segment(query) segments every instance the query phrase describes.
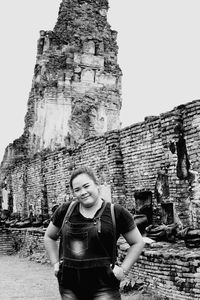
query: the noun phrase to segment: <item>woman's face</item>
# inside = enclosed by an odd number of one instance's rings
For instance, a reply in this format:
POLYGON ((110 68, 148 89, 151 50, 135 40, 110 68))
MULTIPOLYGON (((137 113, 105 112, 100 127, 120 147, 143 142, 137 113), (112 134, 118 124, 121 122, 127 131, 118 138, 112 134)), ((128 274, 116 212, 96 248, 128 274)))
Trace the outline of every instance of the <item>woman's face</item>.
POLYGON ((74 195, 82 205, 86 207, 90 207, 94 205, 99 198, 99 189, 97 185, 93 180, 94 179, 90 178, 87 174, 81 174, 79 175, 73 179, 72 184, 73 191, 74 195))

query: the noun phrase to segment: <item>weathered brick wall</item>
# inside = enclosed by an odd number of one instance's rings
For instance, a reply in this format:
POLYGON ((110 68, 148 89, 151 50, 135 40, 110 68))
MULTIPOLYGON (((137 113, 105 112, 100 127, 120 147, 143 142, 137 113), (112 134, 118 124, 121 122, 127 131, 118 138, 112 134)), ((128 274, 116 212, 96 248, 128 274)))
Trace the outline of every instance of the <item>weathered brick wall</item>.
POLYGON ((199 166, 199 100, 180 106, 169 112, 161 114, 159 117, 153 117, 147 118, 144 122, 135 124, 120 131, 120 145, 123 158, 124 170, 124 181, 126 193, 126 206, 131 209, 135 204, 134 193, 137 191, 151 191, 153 196, 153 203, 154 209, 159 208, 162 203, 173 203, 174 207, 174 214, 183 224, 198 227, 199 219, 199 186, 198 175, 200 171, 199 166), (155 195, 156 180, 160 173, 165 174, 168 182, 168 194, 164 193, 161 182, 159 187, 160 191, 160 200, 155 195), (187 158, 184 152, 184 144, 177 148, 182 136, 185 141, 185 145, 187 152, 187 158))
POLYGON ((121 130, 120 135, 120 142, 121 150, 123 158, 124 170, 124 178, 126 190, 126 203, 127 207, 132 208, 134 205, 134 192, 138 190, 149 190, 153 191, 154 189, 156 175, 161 163, 163 152, 163 147, 160 135, 161 135, 159 118, 154 118, 156 119, 149 122, 138 123, 126 128, 121 130))
POLYGON ((71 196, 69 189, 69 177, 73 168, 85 164, 93 167, 97 174, 101 185, 111 193, 113 201, 120 203, 125 206, 131 211, 135 206, 135 193, 143 191, 151 192, 152 198, 154 222, 162 223, 162 207, 165 203, 173 205, 173 218, 184 226, 199 227, 200 218, 199 207, 199 123, 199 101, 194 101, 157 117, 146 118, 144 122, 138 123, 124 129, 109 132, 102 136, 89 138, 81 144, 71 147, 65 147, 55 151, 44 151, 29 159, 16 162, 12 167, 7 170, 8 191, 12 195, 14 208, 27 216, 31 208, 37 215, 51 210, 52 206, 69 200, 71 196))
POLYGON ((37 260, 37 258, 39 262, 45 261, 43 262, 49 262, 49 260, 46 254, 44 244, 44 232, 46 231, 41 228, 25 228, 21 229, 11 228, 13 229, 5 228, 1 228, 0 231, 0 243, 1 247, 0 250, 0 254, 7 255, 15 254, 17 253, 23 256, 31 258, 31 257, 35 260, 37 260))
POLYGON ((9 230, 1 228, 0 229, 0 255, 9 255, 13 253, 13 240, 9 230))
POLYGON ((26 177, 26 163, 24 162, 20 163, 18 163, 14 165, 10 173, 6 176, 10 178, 10 183, 9 188, 10 186, 12 190, 13 204, 13 211, 20 212, 23 217, 27 212, 25 209, 26 203, 26 177))
POLYGON ((9 236, 12 241, 12 248, 10 252, 17 253, 22 256, 31 258, 32 259, 39 262, 49 262, 49 260, 46 254, 44 244, 44 230, 39 228, 28 228, 24 229, 13 229, 8 231, 9 236))
POLYGON ((104 136, 91 138, 81 145, 73 149, 65 147, 53 152, 37 154, 31 159, 21 161, 15 164, 12 170, 8 170, 7 178, 9 178, 8 187, 12 192, 13 202, 13 209, 20 212, 22 216, 28 216, 31 210, 36 215, 50 213, 52 208, 55 204, 60 204, 70 199, 71 195, 69 187, 69 177, 73 168, 83 165, 87 165, 93 168, 97 175, 102 191, 102 195, 106 196, 105 191, 109 192, 114 202, 118 202, 125 205, 125 193, 123 177, 123 162, 119 145, 119 131, 113 131, 104 136))
POLYGON ((200 101, 198 100, 188 103, 183 106, 183 123, 187 148, 190 164, 190 175, 188 189, 190 196, 189 211, 191 222, 196 228, 200 228, 200 191, 199 175, 200 173, 200 151, 199 153, 200 145, 200 101))

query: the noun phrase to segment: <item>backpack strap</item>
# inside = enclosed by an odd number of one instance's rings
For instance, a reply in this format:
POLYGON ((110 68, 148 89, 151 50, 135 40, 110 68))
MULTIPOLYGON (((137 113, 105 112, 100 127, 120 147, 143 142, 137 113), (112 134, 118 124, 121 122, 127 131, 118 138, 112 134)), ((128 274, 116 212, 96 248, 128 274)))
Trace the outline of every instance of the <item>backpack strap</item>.
POLYGON ((113 228, 113 248, 112 263, 112 269, 114 268, 116 260, 116 245, 117 241, 116 236, 116 222, 114 209, 114 205, 112 202, 110 208, 111 209, 111 213, 113 228))

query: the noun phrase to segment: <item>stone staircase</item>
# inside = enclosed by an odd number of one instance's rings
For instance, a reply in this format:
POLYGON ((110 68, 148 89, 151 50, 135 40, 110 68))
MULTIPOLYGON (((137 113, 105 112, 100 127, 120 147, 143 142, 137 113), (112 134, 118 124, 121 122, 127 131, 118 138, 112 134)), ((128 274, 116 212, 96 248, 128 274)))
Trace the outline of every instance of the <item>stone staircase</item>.
POLYGON ((13 248, 12 244, 13 244, 12 238, 9 230, 8 229, 0 228, 0 255, 5 255, 12 254, 13 252, 13 248))

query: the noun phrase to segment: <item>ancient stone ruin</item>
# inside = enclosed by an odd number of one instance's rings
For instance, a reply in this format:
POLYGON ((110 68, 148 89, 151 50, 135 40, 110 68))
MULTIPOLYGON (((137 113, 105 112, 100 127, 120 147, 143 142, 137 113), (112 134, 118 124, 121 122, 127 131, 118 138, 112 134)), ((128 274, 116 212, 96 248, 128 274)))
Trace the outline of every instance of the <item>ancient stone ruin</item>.
MULTIPOLYGON (((69 188, 69 175, 75 167, 86 164, 95 170, 101 186, 102 196, 108 200, 124 206, 141 218, 145 222, 138 222, 142 233, 156 240, 152 247, 146 248, 132 271, 142 277, 145 283, 155 286, 164 295, 172 299, 200 299, 200 232, 200 185, 199 181, 200 163, 200 100, 196 100, 177 107, 170 111, 157 116, 146 117, 144 121, 125 128, 120 129, 121 89, 121 79, 122 73, 117 62, 117 34, 107 22, 108 0, 63 0, 60 6, 57 23, 52 31, 41 31, 38 42, 36 62, 25 121, 24 133, 6 148, 0 171, 1 192, 0 196, 1 222, 8 225, 15 237, 19 236, 25 243, 30 254, 37 250, 43 251, 41 239, 43 232, 34 233, 33 228, 47 225, 49 217, 56 206, 71 199, 69 188), (27 226, 26 232, 18 230, 27 226), (41 245, 34 248, 37 243, 41 245)), ((126 251, 126 244, 121 244, 120 256, 126 251)))
MULTIPOLYGON (((58 19, 53 31, 41 31, 37 49, 37 54, 32 85, 28 101, 28 108, 25 120, 24 134, 7 147, 1 167, 1 181, 7 185, 8 177, 7 171, 11 166, 15 168, 18 164, 42 155, 61 149, 65 149, 70 155, 85 142, 87 138, 103 136, 105 132, 120 128, 121 90, 121 79, 122 73, 117 62, 118 47, 116 42, 117 32, 112 30, 107 21, 108 1, 62 1, 59 11, 58 19)), ((24 215, 28 214, 30 209, 21 204, 25 201, 20 197, 20 201, 14 200, 12 204, 9 204, 11 211, 17 211, 24 215)), ((4 188, 4 194, 3 207, 13 200, 5 200, 5 197, 15 199, 10 191, 7 196, 4 188)), ((34 196, 42 201, 44 192, 34 196)), ((39 207, 37 212, 43 213, 39 207)), ((50 208, 53 204, 49 202, 50 208)))

